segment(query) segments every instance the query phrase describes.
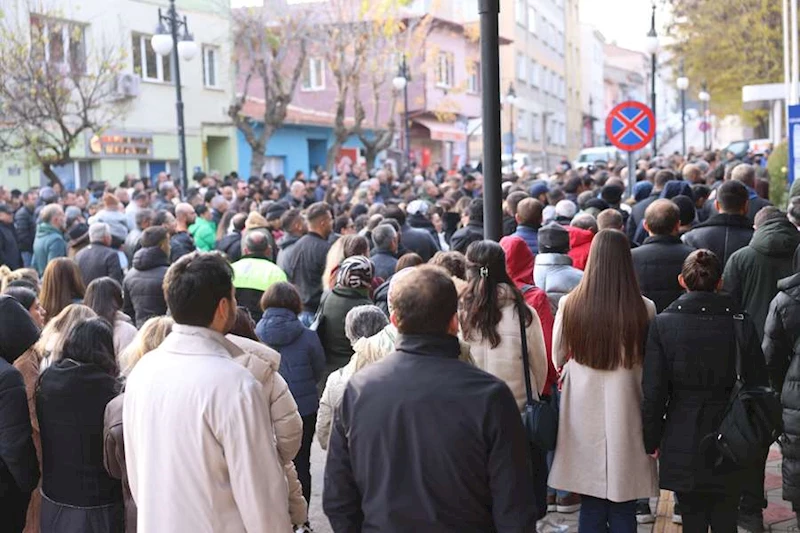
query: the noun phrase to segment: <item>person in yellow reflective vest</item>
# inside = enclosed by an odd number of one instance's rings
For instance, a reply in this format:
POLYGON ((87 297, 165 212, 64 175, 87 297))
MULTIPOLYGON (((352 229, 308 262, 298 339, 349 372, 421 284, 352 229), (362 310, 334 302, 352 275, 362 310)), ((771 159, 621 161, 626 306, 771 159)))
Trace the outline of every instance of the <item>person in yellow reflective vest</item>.
POLYGON ((261 296, 268 287, 275 283, 288 280, 285 272, 272 261, 271 239, 263 230, 251 230, 245 236, 242 247, 243 254, 242 258, 232 264, 234 275, 233 284, 235 288, 237 301, 250 312, 252 318, 256 323, 261 318, 262 312, 260 305, 261 296))

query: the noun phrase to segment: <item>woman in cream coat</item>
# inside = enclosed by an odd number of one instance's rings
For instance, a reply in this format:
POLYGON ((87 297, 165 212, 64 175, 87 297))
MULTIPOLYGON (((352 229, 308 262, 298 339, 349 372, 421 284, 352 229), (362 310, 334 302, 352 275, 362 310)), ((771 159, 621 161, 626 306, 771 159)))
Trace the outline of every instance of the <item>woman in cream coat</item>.
POLYGON ((562 390, 558 439, 548 485, 583 495, 578 529, 583 533, 604 532, 627 533, 636 531, 636 500, 657 495, 657 477, 655 459, 646 454, 643 443, 641 415, 642 391, 642 367, 648 322, 656 315, 654 303, 641 296, 634 273, 628 241, 623 233, 604 229, 594 239, 583 279, 573 292, 561 299, 554 326, 553 358, 556 368, 562 368, 562 390))
MULTIPOLYGON (((536 312, 525 303, 523 296, 507 274, 505 252, 499 244, 491 241, 476 241, 467 248, 467 286, 461 297, 459 316, 464 341, 468 344, 476 366, 504 381, 509 387, 521 411, 526 402, 525 371, 529 372, 534 399, 538 397, 546 382, 548 369, 546 350, 541 322, 536 312), (522 356, 521 319, 524 323, 528 354, 528 368, 524 369, 522 356)), ((537 520, 546 514, 547 478, 545 451, 532 447, 531 452, 535 505, 538 513, 537 520)))

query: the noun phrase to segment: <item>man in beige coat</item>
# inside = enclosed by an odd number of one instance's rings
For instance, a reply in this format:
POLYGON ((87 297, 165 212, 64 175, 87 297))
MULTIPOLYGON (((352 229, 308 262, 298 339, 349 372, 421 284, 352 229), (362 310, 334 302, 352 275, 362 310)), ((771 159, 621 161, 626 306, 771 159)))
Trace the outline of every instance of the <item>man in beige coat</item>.
POLYGON ((231 268, 219 253, 194 253, 183 257, 171 267, 165 278, 166 299, 175 323, 173 331, 155 352, 144 357, 131 372, 127 382, 123 413, 126 462, 132 496, 138 506, 138 533, 251 533, 291 531, 286 480, 277 449, 268 403, 263 396, 262 387, 249 371, 233 360, 245 352, 223 336, 234 324, 236 309, 231 268))

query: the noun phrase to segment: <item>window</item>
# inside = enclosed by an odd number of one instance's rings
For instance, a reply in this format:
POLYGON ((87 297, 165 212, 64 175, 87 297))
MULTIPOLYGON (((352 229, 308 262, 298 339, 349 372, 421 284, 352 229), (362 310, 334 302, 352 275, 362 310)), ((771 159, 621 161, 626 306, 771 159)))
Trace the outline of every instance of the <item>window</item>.
POLYGON ((531 139, 535 141, 540 140, 540 115, 535 113, 532 115, 531 134, 531 139))
POLYGON ((303 73, 302 88, 303 91, 317 91, 325 89, 325 69, 324 60, 320 58, 314 58, 312 57, 307 59, 306 65, 303 73))
POLYGON ((218 64, 219 49, 215 47, 209 47, 203 46, 203 66, 204 86, 214 88, 219 87, 218 64))
POLYGON ((550 93, 549 76, 549 72, 547 68, 546 67, 542 67, 542 81, 541 86, 542 90, 546 93, 550 93))
POLYGON ((522 54, 517 53, 516 69, 517 79, 523 82, 527 82, 527 58, 522 54))
POLYGON ((449 88, 454 85, 454 63, 453 54, 449 52, 439 52, 437 59, 436 70, 436 84, 438 87, 449 88))
POLYGON ((528 13, 527 27, 529 32, 535 34, 536 30, 536 24, 537 16, 535 8, 529 5, 527 9, 528 13))
POLYGON ((515 138, 522 139, 527 139, 529 128, 527 121, 528 114, 524 110, 520 109, 517 114, 518 116, 517 122, 514 134, 515 138))
POLYGON ((517 23, 518 24, 524 27, 526 24, 526 0, 516 0, 516 4, 515 15, 517 23))
POLYGON ((537 86, 536 73, 537 69, 537 65, 535 61, 531 57, 530 61, 528 73, 528 80, 531 86, 533 87, 537 86))
POLYGON ((51 19, 31 14, 31 38, 34 56, 49 64, 66 66, 71 72, 86 72, 85 27, 79 23, 51 19))
POLYGON ((468 93, 479 94, 481 91, 481 65, 479 61, 470 61, 468 65, 468 70, 469 74, 468 81, 468 93))
POLYGON ((168 82, 172 82, 172 54, 168 54, 165 58, 159 55, 153 50, 151 43, 151 36, 141 35, 134 34, 132 39, 133 61, 134 71, 140 75, 143 80, 168 82))

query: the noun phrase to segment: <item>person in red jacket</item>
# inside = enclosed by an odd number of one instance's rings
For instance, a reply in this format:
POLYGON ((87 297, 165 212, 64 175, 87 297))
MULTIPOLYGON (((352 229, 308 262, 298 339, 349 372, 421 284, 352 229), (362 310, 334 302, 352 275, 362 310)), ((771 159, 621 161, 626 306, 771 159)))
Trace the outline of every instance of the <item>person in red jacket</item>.
POLYGON ((577 215, 571 222, 571 224, 568 228, 570 239, 570 250, 567 255, 573 259, 573 266, 582 271, 584 270, 587 262, 592 241, 598 230, 597 222, 593 216, 587 213, 577 215))
MULTIPOLYGON (((522 238, 514 236, 503 237, 500 243, 506 253, 506 268, 509 276, 522 292, 525 300, 537 313, 541 321, 548 361, 548 371, 547 378, 541 394, 543 400, 550 400, 558 409, 558 376, 552 360, 552 342, 554 319, 549 301, 545 292, 533 284, 533 278, 534 256, 527 244, 522 238)), ((557 491, 548 487, 547 506, 548 512, 553 511, 561 513, 573 513, 580 509, 580 496, 569 492, 557 491)), ((548 453, 548 466, 552 460, 552 455, 548 453)))

